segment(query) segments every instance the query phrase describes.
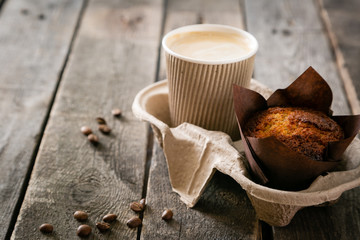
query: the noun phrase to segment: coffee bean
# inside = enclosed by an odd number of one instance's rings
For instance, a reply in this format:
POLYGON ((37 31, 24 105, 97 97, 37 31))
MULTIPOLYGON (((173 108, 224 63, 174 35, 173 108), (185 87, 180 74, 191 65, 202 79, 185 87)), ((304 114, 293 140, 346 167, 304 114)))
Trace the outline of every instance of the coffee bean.
POLYGON ((110 225, 111 224, 107 223, 98 222, 97 224, 96 222, 96 227, 98 228, 100 232, 104 232, 110 229, 110 225))
POLYGON ((168 209, 164 211, 162 215, 162 219, 167 221, 172 219, 173 215, 173 212, 169 209, 168 209))
POLYGON ((133 202, 130 204, 130 208, 135 212, 141 212, 145 209, 143 209, 143 205, 138 202, 133 202))
POLYGON ((77 235, 80 237, 85 237, 89 236, 92 230, 92 229, 89 225, 83 224, 85 225, 80 225, 77 230, 77 235))
POLYGON ((142 223, 141 219, 138 217, 134 217, 130 219, 127 222, 127 226, 130 228, 135 228, 141 225, 142 223))
POLYGON ((120 109, 116 108, 117 109, 113 109, 112 112, 113 116, 117 117, 121 117, 122 113, 122 111, 120 109))
POLYGON ((93 134, 89 134, 88 137, 88 139, 90 142, 95 144, 98 143, 99 140, 97 136, 93 134))
POLYGON ((104 222, 109 222, 107 223, 115 221, 117 217, 117 215, 115 214, 108 214, 104 216, 103 219, 104 222))
POLYGON ((111 130, 108 126, 104 124, 100 124, 98 127, 98 128, 101 132, 105 134, 109 134, 111 131, 111 130))
POLYGON ((146 205, 146 199, 144 198, 139 201, 139 202, 142 206, 143 210, 145 209, 146 205))
POLYGON ((82 126, 81 128, 81 132, 85 135, 88 135, 92 133, 92 131, 90 127, 86 126, 82 126))
POLYGON ((106 122, 105 119, 101 117, 97 117, 96 120, 98 124, 105 124, 106 126, 106 122))
POLYGON ((88 214, 86 212, 82 211, 76 211, 74 214, 74 218, 79 221, 86 221, 88 218, 88 214))
POLYGON ((46 223, 42 224, 39 228, 39 230, 43 233, 52 233, 53 231, 53 226, 51 224, 46 223))

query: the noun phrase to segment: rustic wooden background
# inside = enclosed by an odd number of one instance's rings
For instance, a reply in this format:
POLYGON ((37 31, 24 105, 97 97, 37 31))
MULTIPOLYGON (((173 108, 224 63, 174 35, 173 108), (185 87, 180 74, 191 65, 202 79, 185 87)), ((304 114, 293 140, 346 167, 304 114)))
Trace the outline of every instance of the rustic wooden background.
POLYGON ((358 98, 360 94, 360 16, 360 2, 356 0, 339 1, 333 0, 278 0, 274 1, 260 0, 181 0, 101 0, 1 0, 0 5, 0 179, 0 239, 77 239, 75 232, 79 223, 73 219, 72 212, 80 209, 89 212, 88 224, 92 226, 106 213, 113 212, 119 216, 111 231, 101 235, 95 229, 89 239, 356 239, 360 234, 360 188, 345 192, 336 205, 322 208, 306 208, 298 213, 289 226, 281 228, 272 227, 258 220, 246 194, 234 180, 220 173, 216 174, 195 208, 187 209, 170 187, 164 156, 148 125, 135 119, 131 111, 131 105, 136 92, 148 85, 166 77, 160 42, 163 34, 180 26, 197 23, 220 23, 247 29, 258 39, 260 46, 256 59, 254 78, 272 88, 284 88, 311 64, 329 82, 334 92, 333 111, 338 114, 360 113, 358 98), (104 117, 113 131, 109 136, 95 131, 101 140, 99 146, 93 147, 78 130, 83 124, 97 129, 95 119, 98 115, 104 117), (129 208, 129 202, 147 197, 148 207, 143 216, 143 226, 137 230, 126 227, 126 220, 135 215, 129 208), (56 231, 50 235, 42 235, 37 227, 44 222, 52 223, 56 231), (160 215, 165 208, 174 209, 174 220, 168 223, 161 220, 160 215), (110 110, 116 107, 123 109, 123 119, 113 118, 110 110))

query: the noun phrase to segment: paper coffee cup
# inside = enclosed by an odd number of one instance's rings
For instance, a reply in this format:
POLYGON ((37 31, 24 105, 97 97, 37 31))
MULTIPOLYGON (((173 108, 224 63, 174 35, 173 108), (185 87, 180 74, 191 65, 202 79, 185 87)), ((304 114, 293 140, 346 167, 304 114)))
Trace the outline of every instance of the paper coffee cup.
POLYGON ((169 102, 171 121, 173 127, 177 126, 185 121, 209 130, 213 130, 222 131, 230 135, 233 139, 238 138, 239 134, 233 104, 232 84, 236 84, 245 87, 249 86, 253 70, 254 60, 258 45, 257 41, 252 35, 245 31, 230 26, 211 24, 201 24, 197 25, 190 25, 176 29, 166 34, 162 41, 162 45, 165 51, 167 76, 169 83, 169 102))

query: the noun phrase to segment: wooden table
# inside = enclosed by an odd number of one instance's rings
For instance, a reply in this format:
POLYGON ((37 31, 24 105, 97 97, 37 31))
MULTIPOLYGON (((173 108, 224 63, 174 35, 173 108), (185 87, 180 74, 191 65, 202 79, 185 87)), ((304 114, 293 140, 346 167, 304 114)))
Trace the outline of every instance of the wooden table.
POLYGON ((258 39, 260 46, 256 59, 254 78, 272 88, 284 88, 311 65, 329 82, 334 92, 333 110, 338 114, 360 113, 357 97, 360 91, 360 34, 359 1, 313 0, 300 1, 294 0, 271 1, 263 0, 197 0, 138 0, 134 1, 114 0, 36 0, 1 0, 0 29, 0 223, 0 239, 77 239, 76 229, 80 224, 71 216, 75 210, 83 210, 89 213, 88 224, 93 227, 107 213, 118 213, 118 221, 113 224, 110 232, 101 235, 95 228, 89 239, 358 239, 360 234, 360 189, 356 188, 343 194, 338 203, 332 206, 307 208, 299 212, 288 227, 272 227, 258 220, 244 190, 229 177, 217 172, 195 208, 189 210, 171 190, 164 156, 147 123, 138 121, 131 112, 131 105, 137 92, 151 83, 165 78, 164 61, 160 43, 163 34, 179 26, 197 23, 220 23, 247 29, 258 39), (144 197, 149 204, 143 215, 143 227, 129 230, 125 222, 136 214, 129 209, 129 203, 144 197), (100 138, 100 145, 92 146, 80 131, 81 125, 90 125, 100 138), (113 130, 108 136, 98 133, 96 120, 98 116, 104 117, 113 130), (53 234, 46 235, 39 233, 38 226, 45 222, 53 223, 55 230, 53 234), (160 215, 166 207, 174 210, 174 219, 168 223, 162 221, 160 215), (115 107, 123 110, 123 118, 114 118, 110 112, 115 107))

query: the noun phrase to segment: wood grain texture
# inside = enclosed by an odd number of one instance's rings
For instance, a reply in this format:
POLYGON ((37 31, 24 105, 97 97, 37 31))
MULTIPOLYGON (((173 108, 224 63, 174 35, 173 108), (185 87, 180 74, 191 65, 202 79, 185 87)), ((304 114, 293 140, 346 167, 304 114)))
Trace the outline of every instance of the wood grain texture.
MULTIPOLYGON (((141 239, 253 239, 257 237, 260 229, 253 209, 245 193, 239 185, 229 177, 220 173, 216 173, 210 183, 198 204, 192 209, 188 209, 185 204, 181 202, 178 195, 172 192, 167 171, 167 166, 162 151, 156 143, 149 175, 149 184, 147 190, 147 195, 148 207, 145 213, 141 235, 141 239), (161 213, 166 208, 171 208, 174 212, 174 221, 167 223, 161 220, 161 213)), ((243 27, 243 20, 239 2, 231 0, 221 1, 179 1, 173 0, 168 2, 167 6, 164 33, 181 26, 185 25, 201 23, 208 23, 225 24, 241 28, 243 27)), ((164 53, 162 53, 160 69, 159 80, 166 78, 165 63, 164 53)))
POLYGON ((356 87, 357 92, 360 93, 360 71, 359 67, 360 51, 360 20, 359 16, 360 6, 360 2, 356 0, 339 1, 333 0, 322 0, 325 8, 328 13, 331 22, 332 28, 336 35, 340 48, 344 55, 346 64, 352 78, 356 87))
POLYGON ((87 211, 89 219, 86 223, 93 227, 93 232, 88 239, 136 239, 137 229, 128 229, 125 221, 134 215, 129 206, 130 202, 141 198, 146 153, 148 126, 135 119, 131 111, 131 105, 135 95, 139 90, 154 81, 160 32, 162 9, 161 1, 145 0, 131 1, 106 0, 102 1, 91 0, 87 5, 74 46, 57 95, 43 139, 12 239, 77 239, 76 230, 80 223, 73 218, 73 212, 77 210, 87 211), (102 235, 95 228, 95 223, 108 213, 118 214, 118 220, 111 225, 111 231, 102 235), (89 125, 98 137, 100 142, 97 146, 93 146, 79 130, 82 125, 89 125), (103 135, 97 129, 95 118, 100 116, 105 118, 112 129, 111 135, 103 135), (37 228, 45 221, 54 225, 54 233, 46 236, 40 233, 37 228), (119 119, 112 116, 111 111, 115 107, 123 110, 123 117, 119 119))
POLYGON ((360 104, 359 100, 360 94, 360 70, 358 66, 360 57, 360 19, 359 15, 360 9, 360 2, 355 0, 350 0, 342 2, 331 0, 318 0, 322 18, 327 29, 330 41, 333 47, 337 62, 339 72, 343 80, 348 99, 353 113, 356 114, 360 114, 360 104))
POLYGON ((21 197, 26 186, 28 172, 32 167, 33 161, 43 130, 43 125, 46 120, 49 107, 67 54, 82 5, 83 1, 63 0, 59 1, 55 0, 48 1, 42 0, 31 2, 23 0, 6 1, 1 10, 0 27, 0 110, 1 114, 0 123, 0 239, 4 239, 9 227, 12 223, 12 216, 16 217, 18 201, 22 201, 21 197))
POLYGON ((247 28, 259 41, 259 50, 255 60, 255 69, 254 74, 256 79, 261 82, 274 89, 287 87, 293 81, 310 66, 317 70, 329 84, 333 92, 333 102, 332 107, 335 115, 344 114, 349 114, 350 110, 344 92, 342 82, 337 71, 335 60, 332 54, 332 50, 320 18, 318 10, 314 1, 308 0, 304 1, 288 0, 266 1, 260 0, 252 1, 250 0, 245 3, 246 9, 246 16, 247 28))
MULTIPOLYGON (((335 114, 349 114, 350 110, 344 93, 330 45, 319 16, 318 10, 314 1, 282 1, 246 1, 246 7, 248 30, 257 37, 260 47, 255 62, 255 78, 265 84, 275 89, 285 87, 289 84, 311 64, 327 81, 333 90, 333 109, 335 114)), ((320 208, 308 208, 298 212, 289 226, 281 228, 273 228, 273 239, 353 239, 354 236, 358 236, 360 232, 358 215, 346 217, 351 213, 357 214, 360 203, 353 200, 358 198, 360 189, 356 188, 343 194, 339 202, 335 206, 320 208)))
POLYGON ((345 240, 358 239, 360 235, 360 210, 358 198, 360 197, 359 188, 354 189, 344 193, 336 204, 326 207, 312 207, 304 209, 298 212, 289 226, 282 228, 274 228, 274 239, 278 240, 295 239, 321 239, 334 240, 343 239, 345 240))
MULTIPOLYGON (((242 16, 239 1, 231 0, 225 0, 221 1, 215 0, 196 0, 198 1, 184 0, 180 1, 170 0, 167 4, 166 18, 164 32, 165 33, 182 26, 194 24, 208 23, 209 24, 224 24, 240 28, 244 27, 243 17, 242 16)), ((162 48, 161 54, 159 80, 162 80, 166 78, 166 74, 165 55, 162 48)))
POLYGON ((156 142, 154 149, 147 195, 147 205, 144 216, 141 239, 255 239, 258 228, 258 222, 255 216, 255 212, 244 190, 231 178, 217 171, 196 206, 190 209, 182 202, 177 194, 172 191, 167 170, 166 160, 161 149, 156 142), (171 209, 174 214, 173 220, 166 222, 161 219, 161 214, 166 209, 171 209))

